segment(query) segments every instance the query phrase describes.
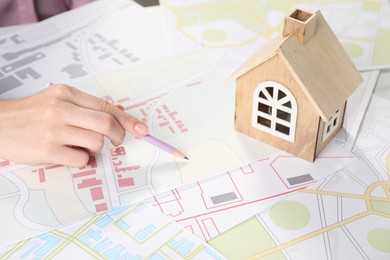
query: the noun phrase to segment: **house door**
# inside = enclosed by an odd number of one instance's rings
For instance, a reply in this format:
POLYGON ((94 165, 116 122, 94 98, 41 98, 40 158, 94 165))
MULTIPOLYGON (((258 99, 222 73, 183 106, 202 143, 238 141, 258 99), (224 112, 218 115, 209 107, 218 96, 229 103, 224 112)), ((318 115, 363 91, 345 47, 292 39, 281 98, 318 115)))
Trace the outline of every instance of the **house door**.
POLYGON ((252 126, 263 131, 291 142, 294 142, 295 138, 295 134, 297 113, 297 107, 295 98, 289 90, 281 84, 273 81, 263 81, 255 89, 253 95, 252 120, 252 126))

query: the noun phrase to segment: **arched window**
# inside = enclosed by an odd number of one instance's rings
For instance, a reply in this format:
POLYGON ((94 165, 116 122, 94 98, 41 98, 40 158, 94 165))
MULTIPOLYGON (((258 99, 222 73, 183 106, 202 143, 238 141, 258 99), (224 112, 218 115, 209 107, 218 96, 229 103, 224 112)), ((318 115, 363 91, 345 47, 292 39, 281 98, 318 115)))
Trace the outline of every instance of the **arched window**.
POLYGON ((272 81, 263 81, 255 88, 253 98, 252 126, 271 134, 294 143, 295 137, 296 122, 297 112, 297 105, 294 97, 288 89, 279 83, 272 81))

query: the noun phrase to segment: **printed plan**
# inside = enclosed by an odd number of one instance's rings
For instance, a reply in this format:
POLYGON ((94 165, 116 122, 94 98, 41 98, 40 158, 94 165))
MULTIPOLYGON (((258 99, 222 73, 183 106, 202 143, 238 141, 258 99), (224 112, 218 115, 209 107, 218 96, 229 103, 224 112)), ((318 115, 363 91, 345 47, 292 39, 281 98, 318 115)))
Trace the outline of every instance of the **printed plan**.
POLYGON ((255 50, 279 32, 284 16, 297 7, 313 11, 320 9, 359 68, 382 68, 390 65, 388 53, 390 7, 387 2, 353 1, 330 3, 315 1, 292 2, 278 1, 265 2, 212 0, 162 1, 165 22, 128 0, 101 0, 89 5, 0 37, 0 86, 0 98, 11 99, 31 94, 43 88, 50 82, 65 82, 89 93, 125 107, 125 111, 147 123, 152 134, 183 151, 191 161, 178 159, 129 134, 122 146, 114 147, 107 141, 101 152, 91 155, 87 167, 74 168, 57 165, 21 165, 0 159, 0 258, 15 259, 67 259, 74 257, 105 259, 195 259, 256 258, 264 256, 279 259, 312 259, 314 255, 320 259, 389 259, 390 228, 389 162, 390 146, 389 132, 390 94, 389 75, 377 70, 362 72, 364 82, 349 100, 343 129, 322 152, 313 165, 234 131, 234 84, 226 81, 226 76, 255 50), (222 4, 226 12, 215 12, 222 4), (202 45, 201 51, 194 43, 202 45), (61 59, 54 58, 60 52, 61 59))

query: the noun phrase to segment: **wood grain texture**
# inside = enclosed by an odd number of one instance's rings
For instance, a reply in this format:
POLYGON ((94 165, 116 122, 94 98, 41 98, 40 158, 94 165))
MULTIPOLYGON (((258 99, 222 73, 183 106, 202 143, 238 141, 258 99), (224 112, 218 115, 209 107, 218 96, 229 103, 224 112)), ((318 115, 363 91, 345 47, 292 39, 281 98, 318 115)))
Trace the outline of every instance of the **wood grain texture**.
POLYGON ((309 99, 310 99, 318 113, 324 121, 328 120, 336 110, 340 108, 362 81, 362 79, 348 55, 324 19, 320 12, 316 12, 317 20, 317 33, 304 45, 299 44, 294 37, 289 36, 280 47, 282 57, 309 99))
POLYGON ((271 57, 275 55, 279 48, 279 47, 285 39, 286 38, 280 37, 282 36, 277 36, 269 41, 261 47, 252 55, 234 72, 229 76, 228 75, 227 81, 233 81, 250 70, 263 62, 271 57))
POLYGON ((340 119, 344 117, 346 101, 363 80, 348 55, 319 11, 313 14, 300 11, 292 14, 299 21, 290 21, 286 19, 285 37, 276 38, 261 48, 242 65, 231 77, 236 77, 236 99, 235 128, 241 132, 310 161, 314 161, 316 155, 321 151, 342 125, 341 119, 335 132, 324 141, 322 139, 325 123, 338 109, 342 108, 340 119), (252 127, 253 100, 254 90, 258 84, 265 81, 275 81, 289 89, 296 99, 297 107, 297 122, 294 142, 285 140, 256 128, 252 127))
POLYGON ((286 37, 290 35, 295 36, 299 43, 303 45, 311 39, 314 35, 316 31, 316 15, 297 9, 293 13, 286 17, 284 21, 283 36, 286 37))
POLYGON ((299 86, 289 70, 281 59, 279 55, 275 55, 237 79, 236 84, 236 103, 235 126, 236 130, 257 139, 298 156, 309 161, 314 161, 319 117, 312 105, 299 86), (273 135, 252 127, 251 123, 252 113, 252 100, 254 90, 259 83, 268 80, 277 82, 289 88, 296 100, 298 108, 297 115, 297 121, 295 138, 295 142, 290 142, 274 136, 273 135))

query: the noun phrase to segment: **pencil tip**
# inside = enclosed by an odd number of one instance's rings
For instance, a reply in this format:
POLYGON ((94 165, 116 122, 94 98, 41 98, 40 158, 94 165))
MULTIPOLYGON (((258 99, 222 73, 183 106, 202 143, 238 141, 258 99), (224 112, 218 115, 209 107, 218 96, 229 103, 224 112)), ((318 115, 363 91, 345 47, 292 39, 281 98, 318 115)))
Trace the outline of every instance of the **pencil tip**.
POLYGON ((188 160, 190 159, 186 156, 184 156, 184 159, 188 160))

